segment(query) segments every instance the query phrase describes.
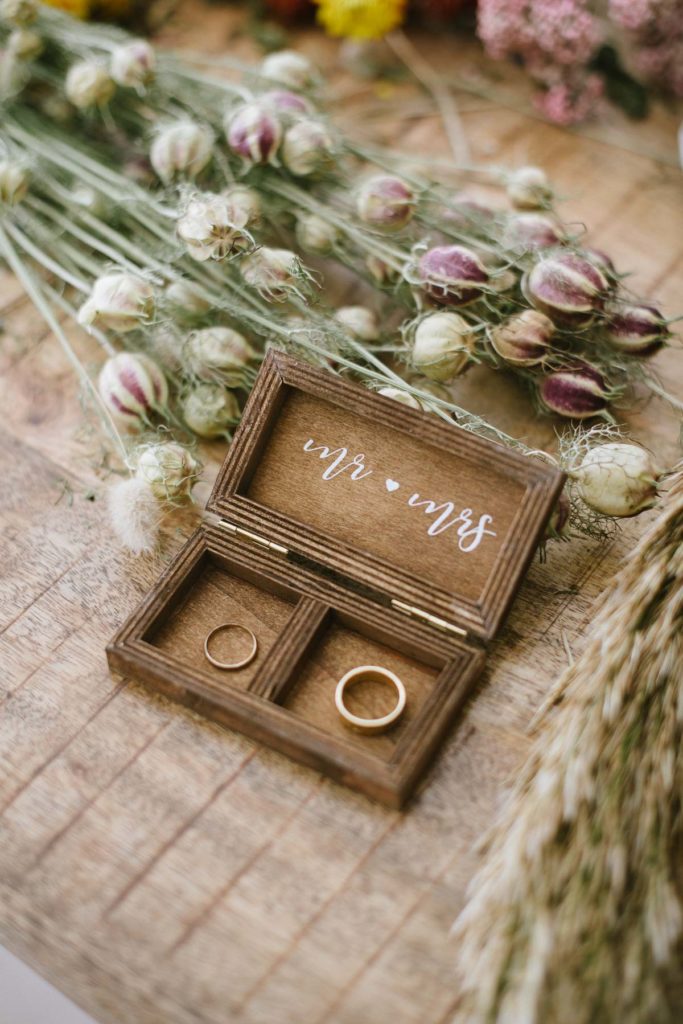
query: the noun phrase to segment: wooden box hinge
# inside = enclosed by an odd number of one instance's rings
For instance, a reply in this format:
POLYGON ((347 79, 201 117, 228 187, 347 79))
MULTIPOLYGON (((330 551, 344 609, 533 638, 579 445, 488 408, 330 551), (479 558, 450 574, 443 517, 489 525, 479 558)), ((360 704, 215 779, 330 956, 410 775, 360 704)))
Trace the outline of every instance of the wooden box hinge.
POLYGON ((468 635, 467 631, 456 625, 418 608, 404 603, 396 599, 392 599, 391 603, 392 607, 412 617, 420 619, 442 630, 456 634, 466 638, 468 635))
POLYGON ((232 533, 258 544, 268 549, 283 555, 288 555, 288 549, 260 535, 237 526, 231 522, 225 519, 220 519, 220 526, 232 533))

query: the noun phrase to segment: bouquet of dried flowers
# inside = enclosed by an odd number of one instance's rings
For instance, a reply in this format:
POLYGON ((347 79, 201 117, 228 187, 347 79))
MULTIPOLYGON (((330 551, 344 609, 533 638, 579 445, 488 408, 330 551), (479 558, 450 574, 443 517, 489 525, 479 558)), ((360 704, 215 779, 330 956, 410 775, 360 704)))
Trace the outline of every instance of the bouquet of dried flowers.
MULTIPOLYGON (((222 60, 231 77, 220 77, 113 29, 79 23, 47 8, 39 13, 29 0, 2 0, 0 36, 3 45, 0 255, 20 278, 81 374, 130 475, 113 490, 114 521, 133 550, 149 549, 164 510, 188 499, 198 470, 191 439, 229 437, 267 346, 283 346, 397 399, 519 448, 521 444, 455 404, 446 386, 477 361, 517 375, 539 410, 579 420, 610 417, 609 405, 637 383, 661 390, 644 360, 670 339, 669 323, 658 309, 629 294, 608 256, 583 246, 578 232, 561 222, 553 208, 551 186, 540 169, 478 170, 506 190, 512 209, 496 210, 456 194, 405 158, 355 145, 317 108, 313 96, 322 87, 317 72, 301 54, 273 53, 257 69, 222 60), (320 272, 341 263, 370 287, 373 307, 387 305, 382 322, 369 305, 329 309, 320 288, 320 272), (59 310, 85 326, 100 343, 105 360, 96 385, 78 362, 56 315, 59 310), (321 260, 312 271, 303 258, 321 260)), ((573 481, 553 524, 559 535, 570 525, 593 535, 619 516, 635 514, 654 500, 661 471, 650 454, 603 428, 574 436, 559 455, 573 481)))
POLYGON ((463 991, 453 1024, 666 1024, 678 1019, 672 999, 682 980, 679 946, 683 923, 680 889, 683 783, 683 472, 680 465, 659 515, 602 596, 583 654, 561 676, 535 721, 542 722, 533 748, 485 844, 486 859, 471 884, 469 898, 455 928, 463 991))

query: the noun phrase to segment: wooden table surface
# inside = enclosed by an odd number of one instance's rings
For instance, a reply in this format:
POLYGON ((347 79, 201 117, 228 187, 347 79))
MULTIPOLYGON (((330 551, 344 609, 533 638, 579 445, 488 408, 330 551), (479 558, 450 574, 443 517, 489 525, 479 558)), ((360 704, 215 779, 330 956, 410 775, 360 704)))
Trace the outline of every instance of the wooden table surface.
MULTIPOLYGON (((594 600, 651 514, 630 522, 610 547, 582 541, 552 547, 546 564, 534 564, 504 631, 492 647, 486 673, 417 798, 406 813, 389 812, 232 732, 222 730, 106 671, 104 645, 181 541, 179 532, 168 534, 162 559, 134 560, 119 551, 106 525, 94 438, 83 436, 76 384, 58 347, 9 274, 1 273, 0 303, 5 329, 1 351, 2 564, 0 710, 0 940, 103 1023, 112 1024, 435 1024, 447 1020, 457 997, 451 928, 477 860, 472 846, 489 823, 507 779, 525 756, 530 718, 571 649, 579 651, 594 600)), ((643 125, 632 125, 613 113, 577 134, 549 126, 523 111, 527 86, 516 72, 497 69, 496 99, 457 94, 474 159, 511 164, 540 163, 564 197, 563 214, 589 225, 592 244, 610 251, 619 268, 633 268, 633 283, 673 313, 680 311, 683 255, 679 172, 675 169, 675 116, 661 108, 643 125)), ((447 156, 446 142, 424 96, 408 84, 376 90, 376 133, 403 148, 447 156), (389 114, 398 97, 402 114, 389 114)), ((533 421, 516 386, 481 369, 457 384, 457 398, 533 444, 552 446, 555 423, 533 421)), ((164 38, 199 49, 255 53, 250 41, 229 42, 235 10, 192 2, 183 5, 164 38)), ((636 436, 671 462, 679 456, 677 418, 663 402, 654 399, 624 416, 636 436)), ((488 87, 491 69, 465 40, 417 40, 436 66, 488 87)), ((669 349, 654 362, 670 390, 683 391, 681 350, 669 349)), ((338 47, 306 31, 301 45, 328 69, 335 64, 338 47)), ((333 80, 348 91, 345 120, 354 120, 351 80, 341 72, 333 80)), ((98 356, 86 338, 74 332, 79 351, 93 368, 98 356)))

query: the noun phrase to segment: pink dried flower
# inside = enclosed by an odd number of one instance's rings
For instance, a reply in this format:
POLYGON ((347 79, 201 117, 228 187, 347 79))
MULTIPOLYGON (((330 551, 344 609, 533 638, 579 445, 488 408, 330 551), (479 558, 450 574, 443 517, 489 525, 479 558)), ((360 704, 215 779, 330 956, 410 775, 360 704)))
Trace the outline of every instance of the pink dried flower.
POLYGON ((489 281, 489 274, 480 257, 471 249, 458 245, 446 245, 430 248, 420 256, 418 263, 418 281, 435 301, 441 304, 461 306, 473 301, 481 296, 489 281))
POLYGON ((522 283, 522 290, 528 300, 534 307, 547 315, 558 325, 576 326, 590 323, 596 313, 602 309, 609 290, 608 282, 597 266, 577 253, 559 250, 542 257, 525 276, 522 283))
POLYGON ((225 128, 228 143, 232 150, 253 164, 273 162, 275 158, 282 136, 282 128, 277 118, 266 105, 254 102, 245 105, 227 116, 225 128))
POLYGON ((539 387, 539 396, 544 407, 550 411, 567 418, 584 419, 599 415, 607 409, 609 390, 603 377, 595 368, 586 363, 578 362, 575 364, 547 374, 542 380, 539 387))
POLYGON ((608 317, 605 334, 610 343, 619 350, 633 355, 648 356, 660 349, 671 337, 667 322, 659 310, 654 306, 642 304, 628 304, 608 312, 608 317))

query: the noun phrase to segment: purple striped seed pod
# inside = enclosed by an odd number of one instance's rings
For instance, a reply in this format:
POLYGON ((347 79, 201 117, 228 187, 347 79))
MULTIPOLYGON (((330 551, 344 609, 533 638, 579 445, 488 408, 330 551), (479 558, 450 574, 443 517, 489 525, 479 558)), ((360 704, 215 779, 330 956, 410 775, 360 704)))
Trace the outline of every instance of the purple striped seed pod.
POLYGON ((312 104, 304 97, 288 90, 282 89, 274 89, 264 93, 261 97, 261 101, 280 113, 287 115, 310 114, 313 110, 312 104))
POLYGON ((415 198, 413 190, 401 179, 395 176, 386 174, 377 174, 368 179, 361 185, 356 198, 356 210, 359 217, 363 222, 373 227, 389 231, 400 230, 411 220, 415 209, 415 198))
POLYGON ((661 348, 671 336, 667 323, 659 310, 653 306, 641 304, 619 306, 608 312, 605 335, 611 345, 620 351, 637 356, 650 356, 661 348))
POLYGON ((232 150, 249 162, 255 164, 263 164, 274 161, 282 136, 282 128, 276 116, 264 104, 253 102, 245 105, 227 116, 225 128, 228 143, 232 150))
POLYGON ((549 373, 539 383, 539 398, 546 409, 564 417, 576 419, 585 419, 602 414, 607 409, 609 392, 604 377, 593 367, 580 361, 572 365, 549 373))
POLYGON ((515 366, 531 366, 540 365, 546 358, 551 348, 551 343, 555 330, 553 323, 548 317, 536 310, 525 310, 521 313, 514 315, 489 331, 489 336, 493 349, 505 362, 515 366))
POLYGON ((549 316, 557 324, 575 327, 589 324, 604 305, 609 289, 609 284, 603 273, 594 263, 577 253, 559 250, 543 256, 525 276, 522 283, 522 289, 527 299, 535 308, 549 316))
POLYGON ((553 247, 563 243, 566 239, 560 224, 555 218, 548 214, 533 212, 527 212, 511 216, 504 231, 503 240, 504 245, 512 249, 533 250, 553 247))
POLYGON ((489 273, 478 255, 470 249, 459 245, 445 245, 432 248, 423 253, 418 262, 418 274, 425 291, 438 303, 444 305, 464 306, 480 297, 489 281, 489 273))
POLYGON ((144 353, 122 352, 106 361, 100 373, 98 383, 99 394, 116 423, 131 430, 140 430, 150 418, 153 413, 166 405, 168 397, 168 386, 163 373, 157 364, 144 353))

